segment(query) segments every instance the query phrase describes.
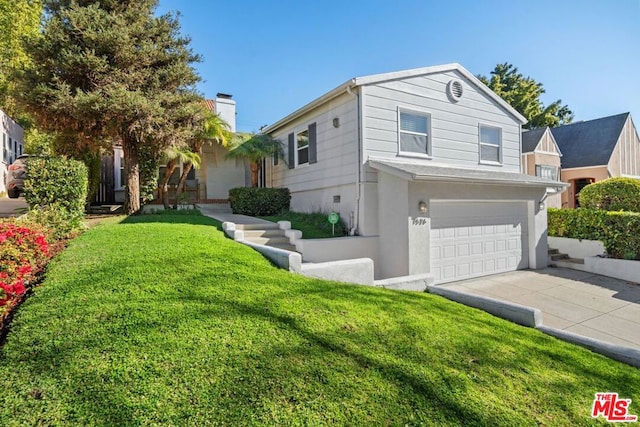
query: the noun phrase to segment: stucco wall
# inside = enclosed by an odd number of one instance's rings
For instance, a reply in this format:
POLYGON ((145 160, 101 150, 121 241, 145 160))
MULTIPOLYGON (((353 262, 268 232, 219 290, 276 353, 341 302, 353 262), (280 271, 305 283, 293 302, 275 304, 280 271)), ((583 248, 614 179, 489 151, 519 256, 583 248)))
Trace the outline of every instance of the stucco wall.
POLYGON ((200 181, 201 191, 207 199, 228 199, 228 189, 236 187, 242 187, 246 185, 245 168, 244 162, 239 159, 230 159, 226 158, 227 150, 217 144, 212 144, 203 146, 202 167, 196 173, 196 178, 200 181))
POLYGON ((565 169, 562 169, 561 174, 561 181, 573 184, 562 194, 562 208, 575 208, 575 186, 572 181, 573 180, 583 178, 594 178, 597 182, 609 178, 609 174, 605 166, 599 166, 601 167, 565 169))

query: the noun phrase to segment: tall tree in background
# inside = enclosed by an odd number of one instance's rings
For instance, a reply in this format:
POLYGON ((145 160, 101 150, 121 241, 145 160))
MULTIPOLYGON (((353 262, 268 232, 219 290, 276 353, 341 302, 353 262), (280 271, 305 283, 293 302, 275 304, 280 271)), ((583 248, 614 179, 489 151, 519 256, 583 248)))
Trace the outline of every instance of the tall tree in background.
POLYGON ((123 147, 126 179, 125 203, 124 210, 128 215, 140 210, 140 163, 150 156, 155 158, 169 146, 180 146, 182 141, 191 141, 204 120, 199 104, 202 98, 195 92, 195 84, 200 80, 192 66, 200 58, 191 51, 188 38, 181 36, 177 18, 171 14, 154 16, 157 0, 43 0, 47 18, 43 27, 43 36, 38 43, 27 43, 27 51, 38 66, 24 74, 21 100, 47 130, 76 135, 74 141, 82 140, 92 145, 92 150, 109 149, 112 142, 119 142, 123 147))
POLYGON ((545 91, 542 84, 529 77, 523 76, 513 64, 504 63, 496 65, 489 78, 479 75, 479 79, 527 119, 528 123, 522 127, 529 129, 544 127, 554 127, 572 122, 573 113, 567 105, 562 105, 562 101, 558 100, 545 107, 540 98, 545 91))
POLYGON ((14 88, 12 76, 17 72, 24 70, 31 65, 30 59, 25 51, 23 41, 30 38, 37 38, 39 34, 40 22, 42 11, 42 2, 38 0, 0 0, 0 107, 10 115, 15 117, 17 113, 12 95, 14 88))

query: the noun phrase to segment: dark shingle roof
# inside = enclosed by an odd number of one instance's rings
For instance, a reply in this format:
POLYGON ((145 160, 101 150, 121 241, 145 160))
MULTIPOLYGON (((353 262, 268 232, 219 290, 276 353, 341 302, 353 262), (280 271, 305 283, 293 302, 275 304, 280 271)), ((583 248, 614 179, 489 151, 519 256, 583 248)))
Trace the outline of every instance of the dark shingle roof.
POLYGON ((612 116, 566 125, 550 129, 563 155, 562 162, 562 168, 570 168, 607 165, 629 114, 628 112, 612 116))
POLYGON ((534 151, 538 144, 547 127, 543 127, 545 128, 540 128, 526 131, 522 133, 522 153, 534 152, 534 151))

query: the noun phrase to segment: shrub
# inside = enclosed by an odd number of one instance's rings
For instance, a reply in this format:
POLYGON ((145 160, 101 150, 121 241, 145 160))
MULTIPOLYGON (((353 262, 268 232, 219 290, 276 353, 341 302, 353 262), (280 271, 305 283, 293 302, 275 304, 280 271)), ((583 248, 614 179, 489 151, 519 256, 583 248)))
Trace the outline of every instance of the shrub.
POLYGON ((60 207, 60 211, 66 211, 71 220, 78 220, 83 217, 87 194, 88 180, 88 171, 86 166, 80 161, 56 157, 49 157, 45 158, 31 158, 26 162, 25 198, 31 209, 56 204, 60 207))
MULTIPOLYGON (((27 225, 14 221, 2 221, 0 225, 0 309, 15 304, 25 292, 29 285, 44 268, 51 255, 49 246, 44 230, 36 225, 27 225)), ((5 312, 1 310, 0 315, 5 312)))
POLYGON ((291 196, 288 188, 266 188, 250 187, 246 188, 242 187, 240 188, 234 188, 229 190, 229 199, 231 207, 234 213, 255 216, 267 216, 281 213, 289 210, 291 196))
POLYGON ((609 256, 621 259, 640 259, 640 213, 630 212, 610 212, 599 210, 581 208, 577 209, 558 209, 548 208, 548 236, 564 237, 580 239, 597 240, 602 241, 609 256))
POLYGON ((579 194, 579 198, 581 207, 592 209, 598 209, 608 211, 623 211, 640 212, 640 180, 632 178, 610 178, 586 186, 579 194))
POLYGON ((60 240, 72 238, 85 228, 81 220, 83 218, 76 215, 72 215, 62 204, 56 202, 49 205, 35 208, 30 210, 25 217, 25 221, 32 223, 39 224, 48 228, 50 238, 54 240, 60 240))

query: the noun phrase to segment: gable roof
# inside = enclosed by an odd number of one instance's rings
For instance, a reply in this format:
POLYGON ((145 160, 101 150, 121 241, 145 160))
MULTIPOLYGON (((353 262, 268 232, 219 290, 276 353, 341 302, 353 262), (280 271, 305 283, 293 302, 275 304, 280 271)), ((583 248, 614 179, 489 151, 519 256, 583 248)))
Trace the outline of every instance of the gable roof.
POLYGON ((548 128, 549 127, 540 128, 526 131, 522 131, 522 153, 534 152, 540 141, 540 140, 548 128))
POLYGON ((527 119, 491 90, 476 77, 458 63, 451 63, 442 65, 412 69, 408 70, 386 73, 353 78, 302 107, 273 124, 264 129, 264 133, 268 133, 272 132, 303 115, 303 114, 356 87, 374 84, 386 81, 403 79, 408 78, 451 71, 456 71, 463 75, 467 80, 499 105, 516 120, 523 124, 527 123, 527 119))
POLYGON ((563 155, 562 168, 572 168, 607 165, 609 161, 629 114, 628 112, 612 116, 565 125, 550 129, 563 155))

